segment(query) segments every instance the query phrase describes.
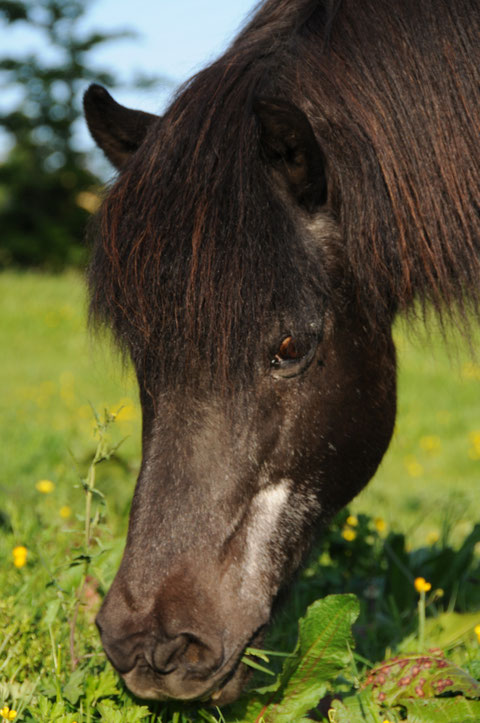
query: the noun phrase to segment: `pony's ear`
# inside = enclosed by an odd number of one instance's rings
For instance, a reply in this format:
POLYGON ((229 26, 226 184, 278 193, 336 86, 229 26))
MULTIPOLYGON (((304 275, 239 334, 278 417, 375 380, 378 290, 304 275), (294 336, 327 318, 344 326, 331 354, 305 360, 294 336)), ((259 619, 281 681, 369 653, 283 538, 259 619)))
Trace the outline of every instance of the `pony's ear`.
POLYGON ((326 202, 326 187, 325 160, 307 116, 294 104, 286 100, 274 98, 256 98, 253 103, 253 108, 260 122, 260 139, 265 154, 269 162, 283 174, 289 189, 298 202, 311 212, 326 202))
POLYGON ((129 109, 117 103, 111 96, 106 89, 99 85, 93 83, 84 94, 84 108, 87 124, 92 137, 111 162, 117 169, 121 169, 141 144, 149 127, 159 117, 154 115, 137 110, 129 109))

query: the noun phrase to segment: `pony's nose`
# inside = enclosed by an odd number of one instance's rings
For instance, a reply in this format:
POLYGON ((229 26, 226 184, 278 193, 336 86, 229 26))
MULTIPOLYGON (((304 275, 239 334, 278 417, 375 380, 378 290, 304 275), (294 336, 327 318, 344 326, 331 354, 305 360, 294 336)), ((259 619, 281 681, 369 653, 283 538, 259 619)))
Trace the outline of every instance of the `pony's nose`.
POLYGON ((223 662, 223 647, 220 641, 212 638, 207 641, 189 633, 182 633, 172 639, 165 641, 155 641, 150 651, 146 651, 145 656, 151 667, 160 674, 167 674, 179 669, 185 677, 206 678, 220 668, 223 662))
POLYGON ((114 630, 110 624, 109 626, 101 610, 96 619, 105 651, 113 666, 121 673, 126 673, 133 669, 139 661, 144 660, 152 670, 161 675, 167 675, 176 671, 186 678, 203 679, 212 674, 222 665, 224 656, 222 641, 215 636, 201 637, 190 632, 183 632, 173 637, 166 638, 158 630, 155 634, 144 632, 130 632, 125 636, 125 630, 114 630))

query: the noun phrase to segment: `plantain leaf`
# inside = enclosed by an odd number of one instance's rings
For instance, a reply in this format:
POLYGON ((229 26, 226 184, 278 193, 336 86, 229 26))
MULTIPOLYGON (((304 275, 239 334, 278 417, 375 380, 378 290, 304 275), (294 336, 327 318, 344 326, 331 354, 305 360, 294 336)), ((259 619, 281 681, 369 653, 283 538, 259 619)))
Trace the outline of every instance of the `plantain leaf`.
POLYGON ((355 696, 348 697, 341 701, 337 699, 333 701, 330 709, 328 713, 328 719, 330 723, 378 723, 379 720, 394 720, 392 714, 385 711, 379 718, 379 709, 373 698, 371 689, 358 692, 355 696))
POLYGON ((408 713, 408 723, 478 723, 480 720, 480 701, 476 701, 468 700, 461 696, 451 698, 440 698, 425 700, 419 700, 401 701, 408 713))
POLYGON ((351 626, 359 614, 359 605, 355 595, 332 595, 313 603, 308 609, 305 617, 299 621, 299 638, 293 655, 286 660, 276 683, 266 692, 253 696, 248 705, 244 721, 250 723, 289 723, 307 720, 304 716, 314 707, 325 694, 330 684, 349 663, 351 658, 350 650, 353 646, 351 626))

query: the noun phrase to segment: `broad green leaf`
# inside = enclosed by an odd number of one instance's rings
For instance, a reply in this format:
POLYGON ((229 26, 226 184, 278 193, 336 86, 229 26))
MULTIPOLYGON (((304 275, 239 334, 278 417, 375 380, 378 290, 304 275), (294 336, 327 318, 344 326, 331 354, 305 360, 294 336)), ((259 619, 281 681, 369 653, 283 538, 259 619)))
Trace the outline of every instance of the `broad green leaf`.
POLYGON ((402 701, 402 705, 406 706, 408 717, 408 723, 478 723, 480 720, 480 701, 476 701, 468 700, 461 696, 451 698, 440 698, 424 700, 418 700, 402 701))
POLYGON ((371 671, 366 680, 365 687, 371 687, 377 700, 391 705, 412 698, 432 698, 443 693, 460 693, 471 698, 480 698, 480 684, 463 670, 444 658, 443 654, 439 651, 429 653, 425 655, 404 655, 384 662, 371 671))
POLYGON ((138 723, 151 715, 151 712, 147 706, 129 706, 127 714, 125 710, 120 710, 110 701, 106 700, 99 703, 97 707, 101 716, 101 720, 105 723, 134 723, 138 723))
POLYGON ((270 691, 253 697, 247 708, 245 721, 249 723, 285 723, 300 722, 310 709, 315 707, 327 691, 329 682, 335 679, 350 661, 350 650, 353 645, 350 627, 358 616, 359 608, 358 601, 354 595, 332 595, 316 602, 308 608, 306 616, 299 623, 299 638, 293 655, 285 661, 282 672, 270 691))
POLYGON ((100 714, 100 720, 104 723, 122 723, 122 712, 116 709, 113 705, 107 701, 103 701, 98 704, 97 708, 100 714))
POLYGON ((394 720, 394 717, 387 717, 387 713, 380 715, 380 711, 372 696, 371 691, 360 691, 357 695, 346 698, 342 701, 338 700, 334 700, 329 711, 328 718, 330 723, 377 723, 386 720, 394 720))
POLYGON ((94 706, 99 699, 103 697, 112 696, 118 693, 118 677, 111 668, 107 668, 95 678, 90 678, 87 683, 87 690, 86 695, 88 704, 94 706))
POLYGON ((86 676, 86 671, 81 668, 77 668, 70 676, 68 681, 62 690, 63 696, 73 705, 75 705, 82 694, 84 690, 85 685, 84 681, 86 676))

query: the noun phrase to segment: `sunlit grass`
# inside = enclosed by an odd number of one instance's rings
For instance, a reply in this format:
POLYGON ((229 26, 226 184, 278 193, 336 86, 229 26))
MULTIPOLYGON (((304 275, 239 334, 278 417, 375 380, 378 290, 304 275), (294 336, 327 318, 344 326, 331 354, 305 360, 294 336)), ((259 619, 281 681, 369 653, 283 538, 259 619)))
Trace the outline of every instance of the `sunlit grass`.
MULTIPOLYGON (((147 710, 124 690, 105 660, 92 619, 100 601, 111 582, 122 553, 133 486, 140 461, 140 413, 133 373, 124 369, 107 341, 91 339, 86 331, 85 289, 81 275, 70 273, 58 277, 7 273, 1 276, 0 366, 3 384, 0 402, 0 618, 4 638, 0 637, 0 706, 17 712, 16 720, 23 720, 31 700, 57 701, 59 710, 37 708, 32 720, 77 723, 102 719, 106 721, 165 720, 191 720, 173 709, 170 717, 161 713, 161 706, 147 710), (126 437, 118 453, 97 467, 97 487, 105 497, 105 510, 96 522, 94 552, 87 575, 81 554, 85 543, 85 490, 81 487, 97 446, 92 405, 100 413, 116 414, 110 441, 112 447, 126 437), (80 634, 75 638, 76 676, 71 663, 69 632, 76 607, 80 634)), ((394 540, 393 532, 407 533, 407 549, 424 548, 440 555, 446 542, 463 542, 480 516, 480 498, 476 492, 480 476, 480 367, 463 342, 446 349, 437 333, 427 340, 421 335, 411 337, 401 324, 395 331, 399 353, 399 415, 394 439, 377 475, 331 533, 340 564, 324 553, 311 564, 290 597, 284 615, 279 615, 268 646, 289 653, 294 643, 297 616, 303 615, 307 603, 330 590, 346 591, 352 583, 350 566, 366 565, 394 540), (316 580, 320 564, 324 579, 316 580)), ((479 640, 471 624, 466 629, 460 663, 477 664, 479 640)), ((377 629, 365 628, 362 651, 370 651, 385 644, 377 629)), ((379 595, 376 578, 354 591, 373 601, 379 595)), ((387 630, 395 630, 395 609, 388 602, 387 630)), ((454 589, 447 603, 454 605, 459 594, 454 589)), ((408 620, 402 617, 396 628, 408 629, 408 620)), ((200 720, 222 720, 207 713, 200 720)))
POLYGON ((477 330, 470 346, 460 335, 452 333, 446 346, 441 333, 433 326, 428 335, 421 326, 409 329, 402 320, 395 329, 399 368, 398 385, 398 414, 395 432, 391 445, 374 479, 355 501, 352 509, 374 514, 380 510, 390 527, 409 531, 412 543, 420 545, 446 528, 461 537, 465 535, 480 516, 480 499, 476 491, 480 478, 480 457, 477 446, 480 428, 480 358, 474 356, 480 337, 477 330))

